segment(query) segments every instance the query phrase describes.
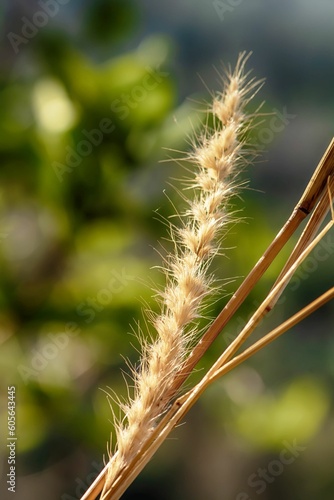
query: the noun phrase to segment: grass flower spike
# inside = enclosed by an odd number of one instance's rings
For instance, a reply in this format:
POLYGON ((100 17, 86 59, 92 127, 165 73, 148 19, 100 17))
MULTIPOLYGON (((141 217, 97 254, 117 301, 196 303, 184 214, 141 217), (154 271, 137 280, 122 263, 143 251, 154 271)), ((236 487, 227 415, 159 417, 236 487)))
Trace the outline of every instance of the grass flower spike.
POLYGON ((175 254, 166 256, 164 267, 166 285, 164 291, 160 292, 159 300, 161 305, 160 313, 151 319, 156 332, 155 339, 143 346, 140 368, 134 375, 134 390, 132 398, 122 408, 125 416, 121 422, 116 423, 117 444, 107 472, 102 498, 104 497, 122 470, 140 451, 142 446, 149 438, 159 419, 171 402, 171 389, 177 375, 188 356, 196 333, 193 323, 201 314, 204 298, 211 293, 213 286, 213 277, 208 270, 212 258, 220 250, 219 246, 224 228, 231 220, 228 212, 229 200, 236 190, 236 176, 246 165, 244 135, 254 117, 246 114, 245 107, 250 99, 259 88, 261 81, 249 80, 244 68, 248 57, 243 53, 239 57, 235 70, 224 77, 225 86, 223 91, 213 98, 213 102, 209 112, 213 117, 213 127, 206 126, 204 132, 187 158, 194 167, 194 178, 190 180, 193 191, 193 198, 187 200, 187 210, 180 217, 181 224, 178 229, 170 223, 170 233, 174 242, 175 254))

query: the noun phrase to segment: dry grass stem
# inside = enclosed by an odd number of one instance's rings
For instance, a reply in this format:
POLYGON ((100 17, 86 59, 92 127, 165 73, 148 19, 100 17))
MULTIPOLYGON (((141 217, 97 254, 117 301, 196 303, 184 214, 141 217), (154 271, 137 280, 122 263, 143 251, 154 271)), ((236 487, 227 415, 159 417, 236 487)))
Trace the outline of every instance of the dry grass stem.
POLYGON ((214 365, 210 368, 210 372, 214 372, 226 363, 240 347, 249 336, 271 308, 271 304, 276 301, 299 266, 306 258, 332 227, 334 223, 332 219, 323 229, 315 239, 311 242, 291 265, 270 292, 258 308, 245 326, 240 334, 236 338, 227 348, 214 365))
MULTIPOLYGON (((310 213, 321 196, 323 196, 324 206, 328 205, 328 197, 327 193, 323 194, 325 191, 328 178, 332 179, 334 175, 334 138, 333 138, 317 167, 302 196, 286 222, 235 293, 202 337, 191 353, 182 369, 176 378, 171 393, 171 398, 183 384, 198 362, 216 338, 233 316, 263 275, 273 261, 298 228, 303 221, 310 213)), ((316 232, 316 225, 313 220, 311 226, 316 232)), ((294 259, 298 256, 295 254, 294 259)))
POLYGON ((315 236, 331 205, 331 194, 334 187, 334 138, 329 146, 299 201, 288 220, 225 307, 191 351, 196 335, 194 323, 201 314, 205 299, 213 291, 213 277, 208 270, 211 260, 219 251, 222 232, 230 221, 228 210, 231 196, 236 193, 238 172, 247 164, 245 132, 251 127, 254 116, 248 116, 244 108, 262 84, 245 73, 245 64, 249 56, 244 53, 239 57, 235 70, 226 76, 224 90, 214 97, 210 111, 214 119, 213 130, 208 125, 187 159, 195 166, 195 178, 191 182, 194 198, 187 200, 188 208, 180 217, 181 227, 169 226, 176 253, 166 257, 163 269, 166 277, 165 290, 157 292, 161 311, 156 317, 151 313, 150 318, 156 333, 154 340, 142 344, 142 359, 138 371, 134 371, 134 392, 128 402, 121 405, 124 415, 121 421, 115 422, 117 445, 105 468, 80 500, 94 500, 101 492, 101 500, 117 500, 151 458, 163 441, 210 383, 245 360, 333 297, 332 289, 243 352, 231 359, 266 314, 273 306, 298 267, 333 225, 333 219, 315 236), (198 384, 183 396, 177 397, 180 388, 200 359, 249 294, 271 263, 305 218, 314 210, 306 227, 272 289, 235 340, 231 343, 198 384))
POLYGON ((117 500, 147 463, 161 444, 177 424, 189 410, 208 386, 214 381, 234 368, 272 341, 330 300, 334 298, 334 287, 264 337, 242 353, 231 360, 230 359, 263 318, 268 306, 276 295, 279 294, 299 266, 333 226, 334 222, 332 219, 319 234, 300 255, 259 307, 237 338, 226 350, 197 385, 184 395, 178 398, 159 424, 152 435, 150 440, 141 450, 140 454, 123 472, 103 500, 117 500))
POLYGON ((321 307, 334 298, 334 287, 331 288, 307 306, 291 317, 251 346, 239 355, 235 356, 228 362, 222 365, 210 378, 210 384, 223 375, 243 362, 273 341, 321 307))
MULTIPOLYGON (((334 175, 332 175, 328 178, 327 189, 324 189, 323 193, 306 226, 301 235, 290 256, 277 279, 274 285, 275 286, 280 280, 287 270, 299 256, 313 238, 317 232, 331 208, 331 202, 332 197, 331 193, 334 192, 334 175)), ((271 303, 271 309, 274 305, 274 302, 271 303)), ((278 300, 278 296, 276 300, 278 300)))
POLYGON ((218 378, 227 373, 240 364, 312 313, 334 297, 334 288, 331 289, 300 311, 246 350, 241 354, 235 357, 220 368, 190 391, 185 395, 177 399, 173 405, 154 431, 149 443, 144 446, 140 454, 127 469, 123 471, 113 487, 113 491, 109 491, 108 495, 104 497, 104 500, 117 500, 146 465, 163 442, 193 405, 208 386, 218 378))

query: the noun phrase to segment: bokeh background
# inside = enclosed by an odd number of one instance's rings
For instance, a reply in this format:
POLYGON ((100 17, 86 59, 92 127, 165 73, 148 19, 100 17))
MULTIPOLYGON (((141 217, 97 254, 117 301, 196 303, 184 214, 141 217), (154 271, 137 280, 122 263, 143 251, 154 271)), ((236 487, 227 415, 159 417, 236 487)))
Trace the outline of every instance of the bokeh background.
MULTIPOLYGON (((17 421, 17 500, 80 498, 101 467, 112 428, 111 413, 104 390, 126 395, 127 359, 136 363, 138 342, 133 334, 137 321, 143 325, 142 304, 154 306, 150 284, 163 284, 163 278, 155 268, 161 261, 155 249, 166 235, 166 227, 160 220, 174 212, 169 199, 180 209, 182 204, 177 192, 169 186, 170 178, 183 178, 184 172, 176 162, 164 161, 188 149, 188 135, 199 129, 203 115, 198 111, 211 91, 220 88, 216 69, 221 70, 221 62, 234 64, 240 51, 254 51, 249 64, 256 76, 268 79, 254 105, 267 101, 263 109, 280 117, 274 128, 269 115, 253 134, 253 142, 265 150, 259 161, 242 176, 250 185, 235 202, 235 210, 242 209, 243 222, 232 228, 225 241, 226 256, 217 258, 214 272, 222 281, 222 291, 209 313, 214 317, 286 219, 333 135, 334 111, 334 4, 328 0, 180 1, 61 0, 13 1, 1 3, 0 183, 1 419, 1 498, 14 497, 7 490, 7 386, 16 385, 17 421)), ((333 305, 328 305, 208 390, 123 498, 215 500, 333 499, 334 427, 333 388, 334 368, 333 305)), ((323 242, 321 252, 306 261, 257 335, 264 333, 333 285, 333 232, 323 242)), ((270 287, 283 260, 279 259, 202 362, 202 369, 214 360, 241 327, 270 287)))

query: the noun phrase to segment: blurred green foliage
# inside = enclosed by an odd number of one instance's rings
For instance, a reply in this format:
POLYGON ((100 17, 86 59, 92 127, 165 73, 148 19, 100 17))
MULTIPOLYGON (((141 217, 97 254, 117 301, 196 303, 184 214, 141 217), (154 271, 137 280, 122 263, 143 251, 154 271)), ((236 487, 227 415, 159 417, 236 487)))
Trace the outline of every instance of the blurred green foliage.
MULTIPOLYGON (((123 397, 127 395, 122 373, 125 358, 136 365, 138 341, 129 333, 141 317, 142 306, 152 302, 152 292, 147 282, 153 282, 155 288, 163 285, 163 275, 150 267, 160 264, 160 257, 152 249, 167 232, 162 220, 173 212, 173 206, 162 194, 169 177, 183 177, 178 164, 157 163, 166 157, 161 148, 184 149, 185 139, 201 121, 190 105, 178 102, 177 89, 170 66, 171 45, 169 39, 158 35, 144 40, 137 49, 115 54, 99 63, 77 47, 64 35, 46 30, 28 43, 21 64, 12 67, 2 79, 0 96, 1 212, 0 278, 1 328, 0 376, 3 386, 17 385, 17 397, 20 471, 22 475, 43 471, 72 455, 102 456, 111 431, 111 412, 103 389, 123 397)), ((267 450, 278 449, 282 440, 297 437, 304 441, 313 438, 329 411, 330 392, 318 378, 294 379, 305 357, 287 361, 284 385, 275 396, 256 383, 260 378, 256 370, 255 382, 246 396, 239 393, 243 386, 238 375, 230 375, 223 389, 219 383, 203 398, 209 415, 216 423, 224 419, 229 432, 267 450)), ((275 233, 268 214, 261 209, 253 195, 246 191, 243 202, 236 200, 236 208, 247 205, 246 222, 231 231, 225 241, 226 253, 232 256, 227 269, 225 257, 217 259, 216 274, 223 280, 246 274, 275 233)), ((98 1, 86 12, 85 36, 94 44, 118 43, 135 24, 136 11, 124 2, 98 1)), ((265 292, 280 266, 275 263, 261 287, 229 327, 232 337, 253 306, 265 292)), ((269 352, 268 361, 260 357, 260 365, 274 384, 280 369, 269 352)), ((223 336, 204 363, 209 363, 227 342, 223 336)), ((183 204, 176 192, 169 190, 168 196, 178 209, 183 204)), ((55 499, 63 487, 72 483, 74 477, 66 477, 55 489, 55 499)), ((6 389, 2 394, 3 411, 2 418, 6 418, 6 389)), ((319 350, 318 364, 330 364, 319 350)), ((240 279, 225 287, 230 294, 240 279)), ((223 305, 221 299, 213 308, 212 315, 223 305)), ((325 272, 316 278, 321 282, 325 272)), ((291 300, 298 303, 296 293, 291 300)))

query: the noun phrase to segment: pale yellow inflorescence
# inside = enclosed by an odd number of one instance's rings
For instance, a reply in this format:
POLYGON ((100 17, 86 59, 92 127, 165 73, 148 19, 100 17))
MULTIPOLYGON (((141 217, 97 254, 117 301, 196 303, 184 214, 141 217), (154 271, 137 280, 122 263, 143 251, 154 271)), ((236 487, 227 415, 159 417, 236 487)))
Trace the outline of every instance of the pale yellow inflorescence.
POLYGON ((104 492, 108 489, 124 466, 138 453, 142 444, 146 440, 153 429, 157 419, 166 408, 169 402, 166 397, 178 371, 189 354, 191 332, 188 325, 200 315, 203 299, 212 291, 212 277, 207 271, 209 262, 219 250, 219 241, 221 230, 229 221, 226 205, 234 190, 235 177, 242 167, 244 161, 242 148, 243 144, 242 137, 245 127, 249 124, 250 118, 243 110, 251 97, 250 92, 259 88, 259 81, 248 81, 243 69, 249 56, 241 54, 234 72, 226 75, 225 90, 214 98, 211 110, 214 120, 213 130, 207 127, 197 146, 189 156, 189 160, 195 165, 197 174, 192 182, 195 191, 195 195, 185 214, 185 221, 179 230, 170 230, 176 241, 176 255, 169 256, 165 270, 167 281, 165 289, 160 295, 161 304, 161 312, 153 321, 157 334, 157 339, 145 347, 140 370, 135 376, 134 396, 128 404, 123 406, 125 420, 117 425, 117 453, 111 463, 107 476, 104 492))

